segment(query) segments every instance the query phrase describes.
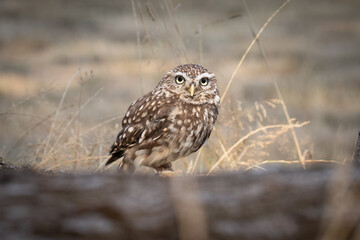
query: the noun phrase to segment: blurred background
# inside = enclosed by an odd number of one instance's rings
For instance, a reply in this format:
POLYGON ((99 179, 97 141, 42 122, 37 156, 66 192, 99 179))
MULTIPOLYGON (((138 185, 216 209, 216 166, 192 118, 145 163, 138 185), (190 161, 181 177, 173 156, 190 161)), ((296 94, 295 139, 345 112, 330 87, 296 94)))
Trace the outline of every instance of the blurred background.
MULTIPOLYGON (((210 0, 204 1, 177 0, 149 1, 81 0, 0 0, 0 156, 11 162, 29 164, 50 169, 72 169, 99 170, 106 159, 107 152, 120 129, 121 118, 132 101, 154 88, 163 75, 170 69, 181 63, 201 63, 217 76, 221 93, 223 93, 238 63, 254 36, 268 19, 284 2, 279 0, 223 1, 210 0)), ((176 164, 187 171, 208 172, 215 164, 220 170, 247 169, 264 161, 297 161, 298 155, 293 136, 288 128, 258 131, 234 147, 235 142, 262 126, 288 124, 273 81, 277 81, 290 117, 303 126, 295 129, 301 152, 306 159, 321 160, 350 161, 360 121, 360 2, 353 0, 293 0, 280 11, 264 30, 259 43, 254 45, 237 73, 226 97, 223 101, 220 118, 199 162, 195 163, 196 154, 176 164), (223 160, 222 156, 232 145, 235 149, 223 160)))

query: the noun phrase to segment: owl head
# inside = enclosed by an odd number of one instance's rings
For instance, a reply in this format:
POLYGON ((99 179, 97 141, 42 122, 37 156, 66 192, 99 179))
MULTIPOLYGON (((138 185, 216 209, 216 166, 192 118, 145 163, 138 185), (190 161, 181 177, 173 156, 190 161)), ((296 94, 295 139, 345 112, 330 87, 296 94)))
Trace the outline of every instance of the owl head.
POLYGON ((156 88, 162 88, 170 92, 179 96, 179 99, 187 103, 196 104, 196 105, 201 104, 207 103, 214 104, 218 104, 220 99, 217 85, 217 81, 214 74, 210 72, 205 68, 198 64, 184 64, 176 67, 169 71, 162 79, 156 88))

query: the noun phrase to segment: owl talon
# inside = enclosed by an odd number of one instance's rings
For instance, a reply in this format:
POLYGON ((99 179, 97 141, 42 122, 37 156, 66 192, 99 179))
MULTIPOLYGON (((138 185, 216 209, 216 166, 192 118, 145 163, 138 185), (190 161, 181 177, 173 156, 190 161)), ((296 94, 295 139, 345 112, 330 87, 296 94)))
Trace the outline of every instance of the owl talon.
POLYGON ((155 174, 155 176, 164 177, 171 177, 182 176, 183 174, 183 172, 179 170, 175 171, 171 171, 165 170, 164 171, 160 171, 155 174))
POLYGON ((172 169, 172 165, 171 163, 167 163, 162 165, 161 165, 157 167, 154 167, 154 168, 158 173, 164 171, 175 171, 172 169))

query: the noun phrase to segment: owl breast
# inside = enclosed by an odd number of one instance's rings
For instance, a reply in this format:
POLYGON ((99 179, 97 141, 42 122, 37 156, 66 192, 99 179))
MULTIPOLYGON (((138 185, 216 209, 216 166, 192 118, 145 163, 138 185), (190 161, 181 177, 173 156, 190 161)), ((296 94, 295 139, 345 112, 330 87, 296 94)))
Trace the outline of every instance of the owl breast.
POLYGON ((174 139, 172 139, 173 147, 173 152, 179 155, 176 157, 184 157, 198 150, 206 141, 210 135, 216 120, 217 114, 217 107, 214 105, 206 104, 200 105, 196 105, 185 103, 179 103, 174 109, 171 114, 174 119, 173 123, 169 127, 173 134, 172 135, 174 139))

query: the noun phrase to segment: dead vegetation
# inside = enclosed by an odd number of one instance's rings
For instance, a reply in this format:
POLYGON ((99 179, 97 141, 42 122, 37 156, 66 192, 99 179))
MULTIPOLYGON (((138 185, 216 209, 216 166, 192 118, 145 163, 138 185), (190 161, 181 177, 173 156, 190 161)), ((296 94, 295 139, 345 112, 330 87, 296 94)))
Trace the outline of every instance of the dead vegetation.
POLYGON ((84 42, 74 46, 80 54, 77 58, 92 59, 96 65, 87 64, 95 71, 78 69, 72 76, 57 73, 61 71, 68 73, 73 72, 72 57, 64 57, 61 53, 62 49, 51 50, 49 56, 45 55, 45 59, 61 63, 57 70, 52 69, 53 81, 40 87, 35 85, 27 96, 1 112, 2 126, 9 125, 9 129, 17 125, 20 130, 17 134, 8 134, 13 139, 6 149, 2 150, 1 155, 14 162, 52 170, 103 172, 103 164, 107 157, 107 151, 119 127, 119 121, 129 98, 137 97, 135 93, 128 96, 125 87, 115 83, 99 84, 99 75, 113 76, 115 71, 119 75, 126 68, 135 73, 136 82, 129 78, 126 83, 135 82, 128 87, 139 93, 151 88, 167 66, 178 61, 197 62, 211 65, 212 61, 208 46, 212 30, 219 26, 235 25, 235 21, 245 20, 250 32, 247 39, 241 39, 247 49, 239 52, 244 54, 225 64, 236 67, 228 70, 226 76, 222 70, 217 74, 222 80, 222 106, 220 119, 208 144, 195 155, 187 159, 178 161, 176 168, 188 173, 209 174, 219 171, 245 171, 251 169, 265 170, 268 163, 296 164, 305 168, 307 164, 322 162, 343 164, 348 158, 327 157, 317 153, 307 129, 314 129, 312 119, 301 117, 300 121, 292 117, 300 113, 290 114, 287 98, 293 101, 279 83, 278 68, 275 61, 269 57, 264 45, 262 35, 277 17, 280 12, 293 11, 286 6, 291 1, 286 1, 278 6, 261 24, 261 28, 257 31, 252 9, 243 0, 241 14, 231 14, 198 25, 190 37, 182 27, 184 23, 180 21, 178 16, 181 12, 182 6, 172 1, 165 1, 159 4, 149 1, 145 3, 134 0, 131 3, 131 21, 135 22, 134 29, 135 37, 132 41, 135 45, 136 54, 123 50, 111 43, 112 52, 106 62, 99 57, 86 53, 89 44, 84 42), (251 52, 257 53, 265 68, 257 74, 265 74, 270 81, 265 90, 272 93, 265 98, 261 96, 257 99, 239 97, 234 89, 247 88, 241 83, 251 69, 246 63, 252 63, 251 52), (113 103, 120 100, 109 92, 109 85, 111 89, 118 89, 123 97, 118 105, 113 103), (119 54, 114 52, 120 52, 127 58, 126 62, 117 60, 119 54), (174 56, 180 59, 163 64, 174 56), (189 44, 189 39, 195 40, 196 44, 189 44), (51 59, 52 54, 56 59, 51 59))

